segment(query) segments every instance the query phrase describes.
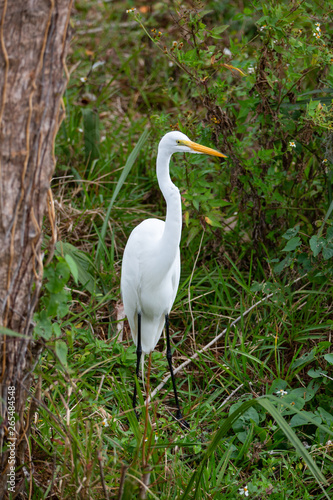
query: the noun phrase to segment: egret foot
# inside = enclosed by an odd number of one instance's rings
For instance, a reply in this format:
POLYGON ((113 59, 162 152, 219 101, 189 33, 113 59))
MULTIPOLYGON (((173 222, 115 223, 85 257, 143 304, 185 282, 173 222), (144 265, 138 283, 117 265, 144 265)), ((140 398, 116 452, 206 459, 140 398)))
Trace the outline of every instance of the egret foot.
POLYGON ((185 429, 190 430, 190 426, 188 422, 185 420, 180 411, 181 410, 177 410, 176 417, 175 417, 179 424, 182 429, 185 429))

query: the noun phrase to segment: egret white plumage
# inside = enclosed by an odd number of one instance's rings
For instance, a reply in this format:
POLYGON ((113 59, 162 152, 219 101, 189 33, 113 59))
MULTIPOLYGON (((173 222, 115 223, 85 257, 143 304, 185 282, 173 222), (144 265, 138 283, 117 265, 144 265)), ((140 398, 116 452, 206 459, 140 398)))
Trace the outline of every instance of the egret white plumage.
MULTIPOLYGON (((160 337, 165 323, 166 333, 167 349, 166 353, 172 380, 177 410, 176 417, 184 427, 188 427, 182 416, 179 405, 172 365, 172 358, 169 333, 169 315, 177 293, 180 276, 180 244, 182 224, 181 198, 179 190, 170 179, 169 166, 172 154, 178 152, 184 152, 204 154, 222 157, 227 157, 215 150, 193 142, 183 133, 175 131, 166 134, 159 142, 156 166, 157 179, 161 191, 165 199, 167 208, 165 221, 151 218, 143 221, 131 233, 124 251, 121 276, 121 289, 125 314, 128 319, 133 339, 137 347, 136 352, 137 356, 136 373, 138 378, 142 352, 149 354, 153 351, 160 337)), ((136 385, 134 385, 133 408, 136 408, 136 385)))

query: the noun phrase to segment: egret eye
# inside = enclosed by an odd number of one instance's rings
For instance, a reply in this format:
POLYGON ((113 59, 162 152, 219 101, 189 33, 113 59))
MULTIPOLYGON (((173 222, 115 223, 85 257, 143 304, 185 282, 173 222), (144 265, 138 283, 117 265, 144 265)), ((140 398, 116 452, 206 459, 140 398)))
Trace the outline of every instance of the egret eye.
POLYGON ((180 144, 180 140, 176 140, 177 144, 180 144))

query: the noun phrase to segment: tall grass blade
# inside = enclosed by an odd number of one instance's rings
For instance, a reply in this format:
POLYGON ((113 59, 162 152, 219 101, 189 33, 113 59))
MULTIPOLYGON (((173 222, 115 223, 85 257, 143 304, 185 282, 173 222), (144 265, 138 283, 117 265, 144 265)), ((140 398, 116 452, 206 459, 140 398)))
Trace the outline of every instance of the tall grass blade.
POLYGON ((135 162, 139 153, 142 148, 148 137, 149 133, 148 129, 145 129, 127 160, 116 186, 111 199, 106 213, 97 247, 96 257, 99 261, 100 257, 100 254, 103 241, 104 241, 108 225, 108 222, 114 202, 135 162))
POLYGON ((100 157, 100 152, 99 148, 100 142, 99 117, 97 113, 91 109, 87 108, 82 110, 83 118, 84 139, 85 159, 88 170, 90 169, 92 162, 100 157))
POLYGON ((0 325, 0 336, 8 336, 22 338, 28 338, 27 336, 19 333, 0 325))

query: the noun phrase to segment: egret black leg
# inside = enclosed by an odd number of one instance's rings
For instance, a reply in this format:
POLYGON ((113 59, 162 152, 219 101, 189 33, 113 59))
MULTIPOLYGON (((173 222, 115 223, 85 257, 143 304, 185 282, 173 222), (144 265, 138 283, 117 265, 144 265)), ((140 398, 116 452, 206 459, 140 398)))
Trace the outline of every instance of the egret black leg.
MULTIPOLYGON (((137 357, 136 372, 136 377, 137 381, 139 377, 139 372, 141 356, 142 355, 141 336, 141 315, 142 314, 138 313, 138 331, 137 346, 136 353, 137 357)), ((136 411, 136 402, 137 390, 136 379, 135 381, 134 387, 133 402, 133 408, 138 419, 138 414, 136 411)))
POLYGON ((165 317, 166 338, 167 342, 167 346, 166 355, 168 362, 172 381, 175 398, 176 405, 177 409, 176 418, 178 420, 181 427, 189 429, 190 427, 188 423, 184 420, 180 409, 177 392, 176 387, 175 379, 172 366, 172 356, 170 343, 169 328, 169 321, 168 314, 166 314, 165 317))

